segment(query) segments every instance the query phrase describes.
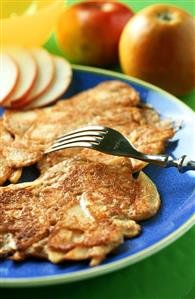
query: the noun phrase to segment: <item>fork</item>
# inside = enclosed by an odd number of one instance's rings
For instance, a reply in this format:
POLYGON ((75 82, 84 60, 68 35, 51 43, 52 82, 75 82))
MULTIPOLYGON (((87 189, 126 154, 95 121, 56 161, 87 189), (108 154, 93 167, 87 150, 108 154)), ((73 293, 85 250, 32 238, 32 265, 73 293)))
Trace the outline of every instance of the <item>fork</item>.
POLYGON ((102 126, 87 126, 89 127, 84 127, 61 136, 57 138, 54 142, 45 152, 46 154, 60 150, 69 148, 73 148, 78 147, 91 149, 115 156, 123 156, 132 158, 143 161, 149 163, 155 164, 159 166, 168 168, 171 167, 175 167, 181 172, 185 172, 189 170, 195 170, 195 161, 190 160, 186 155, 182 155, 180 158, 176 159, 169 155, 157 155, 145 154, 136 150, 129 140, 120 133, 114 129, 102 126))

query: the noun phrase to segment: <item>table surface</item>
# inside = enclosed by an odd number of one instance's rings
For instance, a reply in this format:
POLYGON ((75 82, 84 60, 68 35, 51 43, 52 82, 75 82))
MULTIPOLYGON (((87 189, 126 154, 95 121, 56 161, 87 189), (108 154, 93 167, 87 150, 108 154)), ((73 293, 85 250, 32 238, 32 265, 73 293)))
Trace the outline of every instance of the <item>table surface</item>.
MULTIPOLYGON (((97 278, 93 278, 89 280, 56 286, 29 289, 0 289, 1 298, 16 298, 41 299, 45 298, 50 299, 60 299, 64 298, 79 299, 129 299, 195 299, 195 226, 182 237, 171 245, 152 256, 138 263, 121 270, 97 278)), ((195 1, 170 1, 164 0, 160 3, 167 3, 178 6, 183 8, 195 16, 195 1)), ((137 0, 127 1, 122 1, 131 6, 135 12, 146 6, 158 1, 137 0)), ((185 103, 195 110, 195 91, 194 91, 181 98, 185 103)), ((57 54, 58 50, 53 44, 51 39, 46 47, 57 54)), ((69 0, 69 3, 77 2, 74 0, 69 0)))

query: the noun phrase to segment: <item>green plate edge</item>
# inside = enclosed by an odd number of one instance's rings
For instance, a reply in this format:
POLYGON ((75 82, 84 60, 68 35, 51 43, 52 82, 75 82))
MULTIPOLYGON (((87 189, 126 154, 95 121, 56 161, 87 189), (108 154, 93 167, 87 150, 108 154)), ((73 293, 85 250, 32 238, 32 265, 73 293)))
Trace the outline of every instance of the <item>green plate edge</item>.
MULTIPOLYGON (((175 231, 160 241, 144 250, 133 255, 122 259, 118 261, 106 265, 102 265, 86 270, 79 271, 75 273, 60 275, 50 276, 46 276, 38 278, 28 279, 30 278, 4 279, 0 279, 0 287, 33 287, 51 285, 57 284, 68 283, 81 280, 90 278, 102 275, 115 271, 133 264, 144 259, 161 250, 172 243, 180 237, 190 229, 195 223, 195 215, 192 215, 186 222, 175 231)), ((194 118, 195 112, 191 108, 171 94, 151 84, 136 78, 132 77, 112 71, 92 67, 77 65, 72 65, 73 70, 77 70, 86 72, 90 72, 109 76, 113 76, 119 79, 124 79, 130 82, 134 82, 140 85, 146 86, 150 89, 158 91, 160 93, 164 94, 172 100, 186 108, 187 108, 194 118)), ((194 123, 194 129, 195 127, 195 121, 194 123)))

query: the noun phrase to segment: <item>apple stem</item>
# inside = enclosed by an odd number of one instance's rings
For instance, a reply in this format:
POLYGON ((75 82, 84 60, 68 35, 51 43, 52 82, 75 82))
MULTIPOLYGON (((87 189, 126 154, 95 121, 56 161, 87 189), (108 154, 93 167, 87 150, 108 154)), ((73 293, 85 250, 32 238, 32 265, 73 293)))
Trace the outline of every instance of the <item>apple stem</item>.
POLYGON ((172 20, 171 14, 167 12, 161 12, 158 14, 158 18, 164 21, 168 21, 172 20))

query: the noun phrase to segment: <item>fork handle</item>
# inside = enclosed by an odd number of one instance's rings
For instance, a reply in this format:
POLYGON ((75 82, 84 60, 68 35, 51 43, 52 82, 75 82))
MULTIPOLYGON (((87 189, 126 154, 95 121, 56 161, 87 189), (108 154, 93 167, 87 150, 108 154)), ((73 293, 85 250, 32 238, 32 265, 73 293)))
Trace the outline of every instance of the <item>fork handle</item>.
POLYGON ((144 155, 145 161, 151 163, 167 168, 172 167, 176 167, 179 171, 179 172, 183 173, 190 170, 195 170, 195 161, 190 160, 186 155, 182 155, 180 158, 176 159, 175 159, 169 155, 144 155))
POLYGON ((179 159, 174 159, 170 156, 169 156, 171 159, 167 161, 167 163, 166 167, 177 167, 179 171, 179 172, 183 173, 190 170, 195 170, 195 161, 190 160, 186 155, 181 156, 179 159))

